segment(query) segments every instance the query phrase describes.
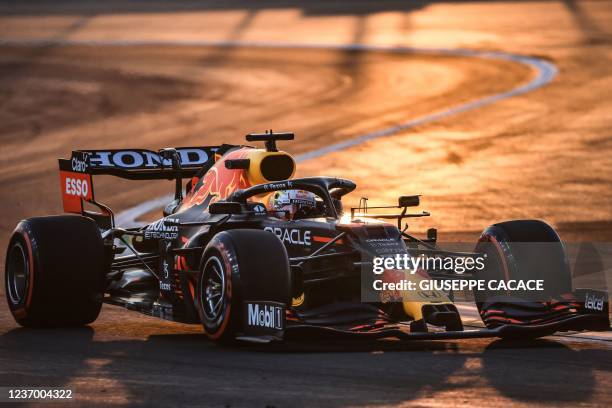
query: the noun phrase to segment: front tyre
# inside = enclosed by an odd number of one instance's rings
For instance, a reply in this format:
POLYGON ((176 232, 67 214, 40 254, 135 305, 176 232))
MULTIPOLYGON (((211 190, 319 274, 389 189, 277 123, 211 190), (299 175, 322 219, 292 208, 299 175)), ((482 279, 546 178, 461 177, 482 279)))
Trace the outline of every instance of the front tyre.
POLYGON ((227 343, 233 341, 238 333, 242 330, 243 318, 242 304, 244 300, 256 300, 278 302, 286 305, 290 304, 291 292, 291 284, 289 262, 285 247, 275 235, 266 231, 247 229, 222 231, 213 237, 203 252, 200 268, 196 296, 196 306, 202 322, 205 333, 210 339, 218 343, 227 343))
POLYGON ((5 272, 5 291, 9 308, 17 324, 28 327, 46 327, 79 326, 93 322, 100 312, 104 283, 106 261, 104 246, 97 226, 92 219, 80 216, 51 216, 31 218, 21 221, 17 226, 10 240, 6 255, 5 272))
POLYGON ((516 220, 494 224, 484 230, 474 251, 484 254, 486 258, 486 268, 477 273, 477 277, 486 281, 535 280, 543 280, 545 291, 538 298, 532 293, 514 294, 489 291, 475 293, 477 307, 486 326, 492 329, 506 322, 521 324, 534 320, 529 316, 541 317, 537 314, 545 313, 547 309, 546 302, 551 299, 559 299, 572 291, 572 278, 564 245, 555 230, 547 224, 538 220, 516 220))

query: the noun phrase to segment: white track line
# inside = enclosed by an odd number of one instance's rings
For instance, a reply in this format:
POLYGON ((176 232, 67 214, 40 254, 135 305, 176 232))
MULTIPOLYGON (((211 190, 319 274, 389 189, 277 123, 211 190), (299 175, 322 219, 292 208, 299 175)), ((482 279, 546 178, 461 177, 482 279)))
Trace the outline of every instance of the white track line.
MULTIPOLYGON (((175 40, 162 41, 154 40, 42 40, 20 39, 0 39, 0 46, 30 46, 45 47, 78 45, 103 47, 130 46, 147 46, 156 47, 167 46, 186 47, 190 46, 227 48, 300 49, 385 52, 399 54, 424 54, 469 57, 510 61, 525 65, 536 71, 536 76, 528 83, 504 92, 484 97, 414 119, 368 133, 356 136, 350 139, 307 152, 295 157, 297 162, 313 159, 334 152, 346 149, 374 139, 391 136, 408 129, 454 115, 472 110, 532 91, 549 83, 555 77, 557 70, 554 64, 540 58, 508 53, 446 48, 427 48, 358 44, 319 44, 255 41, 237 41, 175 40)), ((118 213, 115 219, 117 225, 128 226, 138 225, 137 218, 164 205, 171 200, 172 194, 149 200, 118 213)))

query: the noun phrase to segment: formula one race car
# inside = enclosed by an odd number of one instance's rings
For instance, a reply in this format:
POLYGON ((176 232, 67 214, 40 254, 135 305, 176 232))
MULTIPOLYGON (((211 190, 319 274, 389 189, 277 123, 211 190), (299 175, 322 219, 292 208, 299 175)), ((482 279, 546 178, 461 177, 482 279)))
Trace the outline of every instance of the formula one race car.
MULTIPOLYGON (((419 339, 493 337, 536 337, 567 330, 610 330, 607 292, 572 288, 572 280, 563 245, 553 228, 538 220, 506 221, 486 228, 473 252, 449 252, 438 247, 434 228, 421 240, 402 228, 403 218, 428 216, 427 212, 409 213, 407 208, 419 205, 419 196, 401 196, 396 206, 376 207, 397 210, 391 214, 373 214, 365 201, 348 212, 343 211, 342 197, 357 188, 350 180, 330 177, 293 178, 296 163, 290 154, 277 150, 277 140, 293 140, 293 133, 247 134, 247 142, 265 142, 265 148, 232 145, 144 150, 81 150, 72 152, 71 159, 59 159, 61 191, 66 215, 30 218, 20 222, 11 237, 6 258, 5 277, 8 305, 16 321, 26 327, 86 325, 96 320, 103 302, 176 322, 202 324, 207 337, 219 343, 238 339, 264 343, 294 335, 328 335, 349 337, 419 339), (540 274, 528 261, 529 256, 510 244, 528 242, 548 242, 548 251, 537 253, 538 267, 554 271, 553 292, 544 300, 528 300, 486 292, 475 300, 485 328, 465 329, 451 293, 435 289, 414 291, 411 298, 396 297, 393 288, 374 294, 380 298, 363 300, 364 287, 371 287, 371 267, 375 258, 393 254, 463 257, 486 256, 493 265, 478 273, 508 281, 540 274), (111 175, 134 180, 175 179, 175 197, 164 209, 162 218, 143 227, 117 227, 112 210, 94 198, 93 175, 111 175)), ((458 278, 450 270, 420 270, 415 274, 405 273, 413 280, 458 278)))

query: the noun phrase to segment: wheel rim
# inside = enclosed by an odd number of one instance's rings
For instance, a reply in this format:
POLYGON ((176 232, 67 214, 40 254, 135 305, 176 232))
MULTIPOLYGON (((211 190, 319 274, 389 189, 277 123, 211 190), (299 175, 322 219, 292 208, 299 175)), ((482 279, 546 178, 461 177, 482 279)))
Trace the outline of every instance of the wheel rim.
POLYGON ((29 273, 29 261, 24 249, 19 242, 12 247, 9 257, 7 273, 7 286, 9 298, 14 305, 18 304, 24 299, 27 292, 29 273))
POLYGON ((200 299, 204 316, 210 321, 217 321, 222 316, 225 302, 225 275, 222 263, 218 257, 212 256, 206 262, 203 273, 203 286, 200 299))

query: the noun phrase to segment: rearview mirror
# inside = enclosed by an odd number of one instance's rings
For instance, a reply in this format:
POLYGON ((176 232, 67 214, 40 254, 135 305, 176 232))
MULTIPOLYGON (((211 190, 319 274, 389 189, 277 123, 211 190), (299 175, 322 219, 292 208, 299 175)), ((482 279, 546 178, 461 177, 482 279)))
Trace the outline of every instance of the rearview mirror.
POLYGON ((415 195, 411 196, 400 196, 398 199, 398 206, 401 207, 412 207, 419 206, 420 202, 420 196, 418 195, 415 195))

